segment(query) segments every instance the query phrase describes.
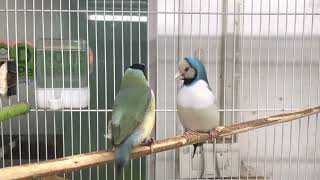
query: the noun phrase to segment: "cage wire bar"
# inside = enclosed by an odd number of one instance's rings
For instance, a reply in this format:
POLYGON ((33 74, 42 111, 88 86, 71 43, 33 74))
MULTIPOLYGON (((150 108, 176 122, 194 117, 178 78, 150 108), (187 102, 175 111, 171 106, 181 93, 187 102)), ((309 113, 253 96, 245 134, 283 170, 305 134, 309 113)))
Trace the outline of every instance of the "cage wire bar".
MULTIPOLYGON (((0 37, 8 46, 7 58, 11 59, 11 53, 16 57, 16 69, 20 69, 21 63, 28 69, 28 43, 33 44, 33 76, 29 76, 28 70, 22 71, 24 75, 16 74, 17 88, 17 95, 6 98, 1 96, 1 108, 18 101, 28 101, 33 107, 28 115, 1 122, 1 168, 111 148, 110 143, 104 136, 107 132, 107 122, 111 117, 113 101, 119 88, 122 76, 126 68, 135 63, 145 63, 147 67, 147 76, 155 93, 157 109, 156 122, 153 134, 157 140, 181 134, 183 130, 176 112, 176 98, 177 88, 180 84, 174 80, 178 61, 189 54, 198 57, 205 65, 210 85, 215 95, 220 108, 221 124, 225 125, 262 117, 319 105, 320 95, 320 3, 314 0, 296 0, 292 3, 280 0, 259 1, 247 0, 175 0, 171 1, 129 0, 71 0, 67 1, 39 0, 12 1, 0 0, 0 33, 0 37), (66 92, 68 88, 79 88, 81 94, 83 85, 87 84, 90 90, 86 93, 90 100, 87 106, 78 108, 72 106, 56 111, 40 108, 37 99, 39 84, 38 69, 42 68, 44 72, 44 92, 54 87, 56 78, 54 56, 55 47, 54 40, 59 40, 61 63, 62 92, 66 92), (70 47, 76 42, 76 46, 79 50, 85 40, 86 74, 82 74, 82 52, 76 51, 77 65, 76 69, 71 68, 73 51, 70 47), (39 57, 36 51, 40 46, 50 46, 50 56, 43 50, 43 67, 38 64, 39 57), (93 53, 93 65, 89 62, 91 49, 93 53), (18 43, 24 44, 23 52, 19 47, 18 43)), ((197 151, 195 158, 191 158, 192 146, 169 151, 130 161, 123 174, 123 179, 200 179, 203 157, 206 169, 204 179, 317 179, 320 174, 318 161, 320 157, 318 124, 319 114, 292 122, 284 123, 206 143, 202 151, 197 151)), ((68 179, 114 179, 114 165, 106 165, 61 175, 68 179)))

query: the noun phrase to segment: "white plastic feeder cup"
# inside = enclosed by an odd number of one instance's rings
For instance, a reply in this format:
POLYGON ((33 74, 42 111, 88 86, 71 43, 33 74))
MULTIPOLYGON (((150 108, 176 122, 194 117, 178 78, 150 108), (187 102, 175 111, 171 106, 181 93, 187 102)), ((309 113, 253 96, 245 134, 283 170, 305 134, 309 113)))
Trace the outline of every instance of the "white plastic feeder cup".
POLYGON ((62 109, 63 105, 63 101, 60 97, 60 99, 50 99, 49 102, 49 107, 50 109, 55 111, 61 109, 62 109))

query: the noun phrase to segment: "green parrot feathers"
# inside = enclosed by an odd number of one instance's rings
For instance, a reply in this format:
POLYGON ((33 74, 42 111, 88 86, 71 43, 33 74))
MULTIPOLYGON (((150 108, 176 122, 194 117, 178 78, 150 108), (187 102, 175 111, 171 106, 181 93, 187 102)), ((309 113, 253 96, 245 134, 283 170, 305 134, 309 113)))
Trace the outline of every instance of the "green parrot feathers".
POLYGON ((152 99, 152 91, 147 82, 144 76, 142 71, 129 68, 124 75, 122 82, 121 87, 115 99, 113 107, 112 120, 111 122, 112 140, 113 145, 117 145, 121 143, 137 129, 142 123, 144 119, 145 114, 147 111, 152 99))

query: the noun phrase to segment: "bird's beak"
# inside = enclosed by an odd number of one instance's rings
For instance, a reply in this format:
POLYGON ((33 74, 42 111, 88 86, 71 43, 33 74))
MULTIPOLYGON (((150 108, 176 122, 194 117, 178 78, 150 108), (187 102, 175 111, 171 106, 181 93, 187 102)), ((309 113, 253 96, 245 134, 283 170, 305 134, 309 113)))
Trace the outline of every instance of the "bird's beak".
POLYGON ((175 79, 178 80, 183 80, 184 79, 181 73, 179 72, 178 71, 175 75, 175 79))

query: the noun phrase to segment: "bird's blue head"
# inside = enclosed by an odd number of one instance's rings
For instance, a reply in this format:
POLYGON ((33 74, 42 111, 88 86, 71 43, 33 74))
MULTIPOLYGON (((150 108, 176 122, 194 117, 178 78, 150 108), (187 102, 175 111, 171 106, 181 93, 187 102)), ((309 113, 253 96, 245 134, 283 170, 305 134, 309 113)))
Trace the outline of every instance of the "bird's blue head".
POLYGON ((209 84, 207 78, 206 71, 204 66, 201 62, 200 60, 191 56, 187 56, 181 61, 180 61, 178 66, 180 74, 178 75, 181 75, 176 77, 184 80, 184 85, 191 85, 199 80, 202 80, 209 84))

